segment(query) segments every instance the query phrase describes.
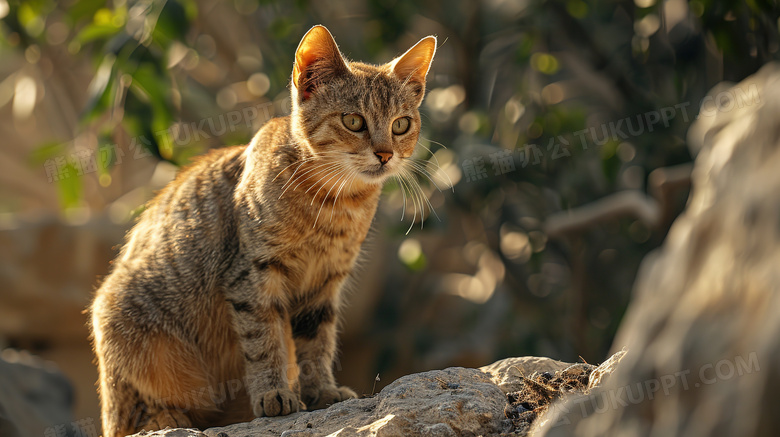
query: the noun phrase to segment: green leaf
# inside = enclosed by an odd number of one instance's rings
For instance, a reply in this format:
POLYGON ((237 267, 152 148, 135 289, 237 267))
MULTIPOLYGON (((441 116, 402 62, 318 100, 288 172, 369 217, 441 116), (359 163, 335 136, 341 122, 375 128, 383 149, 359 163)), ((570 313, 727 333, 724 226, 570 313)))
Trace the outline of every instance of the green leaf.
POLYGON ((48 159, 52 159, 56 156, 60 156, 66 154, 66 144, 64 143, 50 141, 52 142, 47 142, 40 145, 34 150, 30 154, 28 158, 31 165, 36 166, 43 165, 48 159))
POLYGON ((162 47, 167 48, 173 40, 183 41, 189 28, 189 22, 187 18, 187 12, 183 6, 179 3, 174 1, 168 1, 160 12, 152 34, 154 41, 162 47))
POLYGON ((110 54, 103 57, 102 61, 99 68, 88 89, 88 98, 81 116, 83 123, 87 123, 104 114, 113 107, 113 101, 116 94, 116 58, 110 54))
POLYGON ((75 167, 69 162, 64 168, 64 172, 67 176, 57 180, 59 196, 62 208, 65 209, 78 206, 82 193, 82 183, 81 176, 79 176, 75 167))
POLYGON ((107 39, 117 34, 122 28, 115 26, 112 24, 89 24, 80 31, 74 39, 80 43, 83 44, 98 40, 107 39))
POLYGON ((170 106, 168 103, 168 90, 170 86, 167 78, 157 73, 152 65, 146 64, 137 69, 132 75, 133 79, 133 86, 136 86, 148 99, 149 106, 151 106, 151 123, 147 128, 153 132, 158 132, 166 129, 172 124, 172 117, 170 113, 170 106))
POLYGON ((66 9, 66 14, 70 22, 74 25, 86 18, 91 20, 97 10, 106 6, 105 0, 79 0, 69 5, 66 9))
POLYGON ((45 16, 42 10, 42 5, 38 2, 23 2, 18 9, 18 22, 24 27, 26 32, 31 36, 36 37, 40 36, 43 32, 45 28, 45 16))

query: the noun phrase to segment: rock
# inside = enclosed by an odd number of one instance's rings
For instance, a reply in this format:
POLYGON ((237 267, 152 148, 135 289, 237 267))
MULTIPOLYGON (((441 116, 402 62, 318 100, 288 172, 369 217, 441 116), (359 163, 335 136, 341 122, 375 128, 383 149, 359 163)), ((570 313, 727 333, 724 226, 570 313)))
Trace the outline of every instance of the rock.
POLYGON ((505 390, 517 383, 520 374, 530 375, 535 372, 553 372, 567 368, 569 364, 545 358, 523 357, 502 360, 479 369, 450 368, 409 375, 398 379, 370 398, 346 400, 326 409, 273 418, 258 418, 251 422, 204 430, 172 429, 150 433, 140 433, 135 436, 164 436, 168 437, 201 436, 215 437, 278 436, 290 437, 299 436, 378 436, 382 437, 415 435, 436 437, 441 436, 497 436, 512 431, 512 425, 503 413, 507 402, 505 390))
POLYGON ((571 364, 544 357, 516 357, 501 360, 487 366, 481 367, 480 370, 491 375, 493 381, 505 394, 519 390, 522 380, 521 376, 528 377, 535 373, 547 372, 552 373, 563 370, 570 366, 571 364))
MULTIPOLYGON (((107 273, 129 224, 117 224, 106 215, 92 215, 88 222, 75 224, 55 215, 23 214, 16 215, 0 213, 0 277, 0 345, 11 344, 20 349, 28 348, 57 363, 61 372, 68 376, 75 390, 74 416, 80 420, 94 420, 99 434, 99 404, 95 384, 97 373, 84 309, 88 307, 95 287, 107 273)), ((0 436, 9 435, 0 430, 0 436)), ((68 423, 66 429, 73 428, 68 423)))
POLYGON ((9 437, 44 436, 47 429, 56 431, 61 430, 61 434, 51 434, 59 436, 70 436, 74 425, 71 411, 73 404, 73 388, 67 379, 49 363, 25 353, 10 349, 5 349, 0 358, 0 436, 9 437))
POLYGON ((106 217, 96 218, 83 225, 65 225, 55 217, 43 217, 34 221, 18 220, 6 229, 0 226, 0 247, 4 248, 0 253, 0 281, 3 285, 3 291, 0 295, 0 337, 23 342, 44 341, 50 344, 83 341, 88 335, 83 311, 89 304, 96 279, 105 275, 116 252, 112 248, 121 240, 127 227, 114 224, 106 217))
POLYGON ((18 437, 21 435, 17 427, 11 419, 0 401, 0 435, 8 437, 18 437))
POLYGON ((599 365, 589 376, 588 391, 592 390, 600 386, 614 373, 622 359, 624 358, 627 353, 626 349, 621 349, 614 353, 610 358, 599 365))
POLYGON ((326 435, 339 431, 339 436, 362 435, 393 436, 412 435, 454 435, 461 434, 474 435, 497 434, 503 429, 503 410, 506 400, 504 393, 493 383, 490 376, 476 369, 450 368, 439 371, 433 371, 405 376, 388 385, 376 396, 371 398, 348 400, 324 410, 303 413, 281 418, 261 418, 249 423, 207 430, 205 434, 211 437, 217 437, 221 431, 228 437, 250 435, 279 435, 286 431, 288 435, 326 435))
POLYGON ((720 436, 775 436, 780 428, 780 291, 780 130, 777 123, 780 112, 780 63, 771 63, 735 87, 717 86, 705 102, 717 101, 716 106, 705 105, 689 134, 689 145, 698 152, 692 176, 693 189, 685 212, 675 221, 663 246, 644 260, 635 288, 635 294, 613 344, 613 351, 625 347, 629 350, 611 377, 586 397, 572 398, 556 406, 536 435, 591 437, 610 435, 687 437, 720 436))

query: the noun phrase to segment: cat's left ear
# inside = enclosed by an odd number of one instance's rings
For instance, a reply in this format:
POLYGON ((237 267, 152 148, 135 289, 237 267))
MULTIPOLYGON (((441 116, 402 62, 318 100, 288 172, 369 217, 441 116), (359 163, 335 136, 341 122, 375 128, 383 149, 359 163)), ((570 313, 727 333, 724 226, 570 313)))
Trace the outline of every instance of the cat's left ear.
POLYGON ((302 100, 307 100, 318 86, 336 76, 347 72, 348 68, 331 33, 324 26, 318 25, 310 29, 303 37, 296 51, 292 77, 292 83, 302 100))
POLYGON ((403 80, 411 82, 417 82, 424 86, 429 69, 436 50, 437 40, 435 36, 429 36, 422 39, 405 53, 391 62, 392 71, 403 80))

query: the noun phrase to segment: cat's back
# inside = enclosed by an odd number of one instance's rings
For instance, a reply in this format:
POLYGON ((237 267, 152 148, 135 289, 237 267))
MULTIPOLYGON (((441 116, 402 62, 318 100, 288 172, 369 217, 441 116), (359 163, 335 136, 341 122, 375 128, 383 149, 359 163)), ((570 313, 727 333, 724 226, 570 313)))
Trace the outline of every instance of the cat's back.
POLYGON ((290 162, 295 161, 298 157, 295 151, 296 145, 292 133, 292 126, 290 116, 273 118, 266 123, 257 133, 253 139, 250 147, 254 148, 251 159, 255 161, 249 165, 255 168, 273 168, 281 164, 286 164, 290 162))
POLYGON ((174 179, 150 202, 129 234, 112 274, 146 276, 163 273, 167 282, 180 281, 185 277, 199 278, 228 261, 231 254, 239 249, 235 236, 235 209, 233 205, 233 194, 244 165, 244 145, 212 150, 181 170, 174 179))

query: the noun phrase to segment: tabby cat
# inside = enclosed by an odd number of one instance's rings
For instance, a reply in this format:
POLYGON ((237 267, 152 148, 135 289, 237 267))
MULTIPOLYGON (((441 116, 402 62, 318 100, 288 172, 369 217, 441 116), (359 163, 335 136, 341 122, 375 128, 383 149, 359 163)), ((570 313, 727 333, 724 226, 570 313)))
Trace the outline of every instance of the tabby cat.
POLYGON ((336 384, 333 373, 338 318, 342 303, 342 286, 350 274, 374 216, 384 180, 401 172, 416 146, 421 124, 418 108, 424 96, 426 76, 436 49, 436 37, 428 36, 392 62, 379 66, 346 61, 326 27, 314 26, 303 38, 297 48, 291 82, 292 115, 269 121, 246 146, 215 149, 184 170, 151 201, 130 233, 112 269, 96 294, 91 310, 94 348, 97 356, 104 437, 111 437, 168 427, 209 427, 323 407, 356 396, 353 390, 336 384))

